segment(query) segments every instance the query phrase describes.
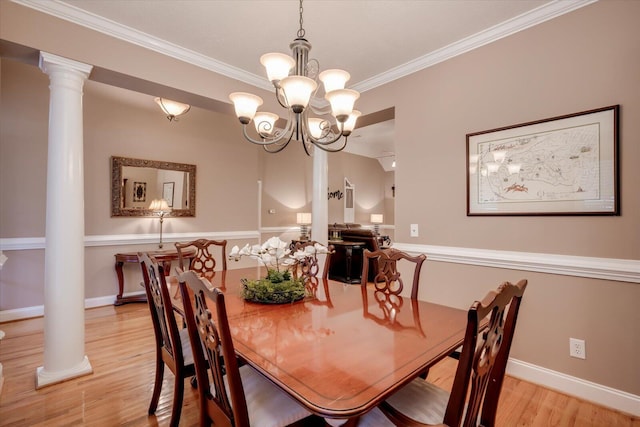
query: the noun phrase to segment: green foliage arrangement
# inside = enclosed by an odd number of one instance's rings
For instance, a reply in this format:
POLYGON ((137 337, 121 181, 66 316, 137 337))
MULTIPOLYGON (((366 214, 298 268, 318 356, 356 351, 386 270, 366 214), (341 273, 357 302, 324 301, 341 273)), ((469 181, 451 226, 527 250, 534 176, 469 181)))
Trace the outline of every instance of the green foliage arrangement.
POLYGON ((267 278, 255 280, 242 279, 242 295, 245 300, 261 303, 280 304, 295 302, 304 298, 306 294, 306 290, 303 279, 292 279, 289 271, 281 272, 272 269, 269 269, 267 278))

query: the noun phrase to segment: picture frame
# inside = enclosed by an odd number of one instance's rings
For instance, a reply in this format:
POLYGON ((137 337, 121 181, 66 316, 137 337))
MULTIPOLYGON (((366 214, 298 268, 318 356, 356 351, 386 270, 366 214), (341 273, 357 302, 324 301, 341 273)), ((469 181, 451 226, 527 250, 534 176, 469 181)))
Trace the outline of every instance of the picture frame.
POLYGON ((174 203, 174 188, 175 182, 166 182, 164 183, 163 184, 163 197, 167 202, 168 206, 172 208, 174 203))
POLYGON ((563 215, 619 215, 618 119, 620 105, 607 107, 474 133, 466 134, 467 216, 563 215))
POLYGON ((135 202, 145 202, 146 200, 146 182, 134 182, 133 189, 133 196, 132 201, 135 202))

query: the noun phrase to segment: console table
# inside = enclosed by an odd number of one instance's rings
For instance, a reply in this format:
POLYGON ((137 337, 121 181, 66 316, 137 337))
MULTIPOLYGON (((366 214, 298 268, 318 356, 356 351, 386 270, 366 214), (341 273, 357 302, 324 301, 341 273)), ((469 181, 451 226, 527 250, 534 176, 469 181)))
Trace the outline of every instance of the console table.
MULTIPOLYGON (((124 263, 135 263, 139 265, 138 252, 129 252, 127 253, 119 253, 115 254, 115 268, 118 280, 118 293, 114 302, 114 306, 135 302, 147 302, 146 294, 123 297, 124 281, 123 267, 124 263)), ((178 260, 178 254, 176 250, 163 250, 159 251, 148 251, 149 256, 154 257, 160 264, 161 262, 166 276, 170 275, 171 261, 178 260)), ((186 258, 191 259, 195 254, 195 250, 187 250, 182 252, 186 258)))
POLYGON ((330 279, 352 284, 361 282, 362 265, 363 257, 363 251, 366 247, 366 242, 359 242, 331 240, 327 243, 334 246, 334 254, 331 256, 329 268, 329 277, 330 279))

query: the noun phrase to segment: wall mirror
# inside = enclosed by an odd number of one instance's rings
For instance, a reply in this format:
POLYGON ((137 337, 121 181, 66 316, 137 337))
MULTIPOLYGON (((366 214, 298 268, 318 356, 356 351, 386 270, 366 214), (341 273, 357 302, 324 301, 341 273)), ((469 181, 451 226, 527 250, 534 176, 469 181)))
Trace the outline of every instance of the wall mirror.
POLYGON ((171 210, 166 216, 195 217, 196 175, 196 165, 112 156, 111 161, 112 186, 111 191, 111 216, 155 216, 154 212, 148 208, 154 199, 165 199, 171 210))

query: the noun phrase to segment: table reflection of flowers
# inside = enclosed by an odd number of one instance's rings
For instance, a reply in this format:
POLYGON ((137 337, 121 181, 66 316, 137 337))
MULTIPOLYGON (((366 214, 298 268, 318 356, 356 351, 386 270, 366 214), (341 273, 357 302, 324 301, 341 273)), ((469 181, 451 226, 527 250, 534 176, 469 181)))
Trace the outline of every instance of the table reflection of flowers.
POLYGON ((229 258, 236 261, 245 256, 258 260, 260 264, 267 268, 267 277, 255 280, 243 279, 243 298, 249 301, 264 303, 284 303, 297 301, 305 297, 306 293, 304 279, 292 276, 292 270, 297 269, 299 265, 305 265, 307 260, 321 253, 329 253, 324 246, 317 244, 292 252, 288 244, 277 237, 272 237, 261 245, 257 244, 252 245, 246 244, 242 249, 234 245, 229 254, 229 258))

